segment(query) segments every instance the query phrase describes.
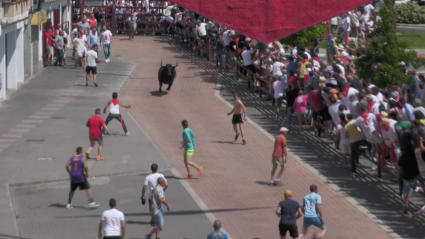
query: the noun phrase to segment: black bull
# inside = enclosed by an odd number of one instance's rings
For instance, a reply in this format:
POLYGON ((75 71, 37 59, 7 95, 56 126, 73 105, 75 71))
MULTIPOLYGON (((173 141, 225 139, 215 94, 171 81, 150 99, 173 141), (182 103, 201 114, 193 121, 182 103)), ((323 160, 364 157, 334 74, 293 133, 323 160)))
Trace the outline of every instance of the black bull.
POLYGON ((178 61, 175 66, 174 66, 170 64, 166 64, 164 67, 161 60, 161 65, 159 70, 158 73, 158 78, 160 87, 159 88, 159 92, 163 91, 162 90, 162 84, 167 84, 169 85, 167 89, 168 92, 170 90, 173 83, 174 79, 176 75, 176 71, 175 69, 178 65, 178 61))

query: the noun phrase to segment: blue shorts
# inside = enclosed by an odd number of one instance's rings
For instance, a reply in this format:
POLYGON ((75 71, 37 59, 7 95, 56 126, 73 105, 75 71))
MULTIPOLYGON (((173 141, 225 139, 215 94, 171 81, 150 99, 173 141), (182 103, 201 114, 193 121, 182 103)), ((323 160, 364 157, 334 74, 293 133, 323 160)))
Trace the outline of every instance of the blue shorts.
POLYGON ((154 220, 157 227, 157 228, 162 229, 163 225, 164 225, 164 221, 162 212, 158 212, 158 213, 154 215, 154 220))
POLYGON ((323 228, 325 225, 325 223, 322 224, 320 219, 319 217, 316 217, 312 218, 304 218, 304 220, 303 227, 306 228, 312 226, 312 225, 319 228, 323 228))

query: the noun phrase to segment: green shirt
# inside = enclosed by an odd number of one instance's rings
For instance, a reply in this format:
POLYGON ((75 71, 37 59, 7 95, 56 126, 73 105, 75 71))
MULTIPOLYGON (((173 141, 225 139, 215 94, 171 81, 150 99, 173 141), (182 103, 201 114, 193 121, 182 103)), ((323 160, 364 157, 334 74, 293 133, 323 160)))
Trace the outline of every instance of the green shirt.
POLYGON ((193 133, 190 128, 185 128, 182 135, 183 139, 183 143, 185 143, 189 138, 189 142, 185 145, 184 149, 185 151, 190 150, 194 150, 193 133))
POLYGON ((408 121, 401 121, 397 123, 396 122, 395 127, 396 130, 399 134, 404 133, 408 133, 411 127, 411 123, 408 121))

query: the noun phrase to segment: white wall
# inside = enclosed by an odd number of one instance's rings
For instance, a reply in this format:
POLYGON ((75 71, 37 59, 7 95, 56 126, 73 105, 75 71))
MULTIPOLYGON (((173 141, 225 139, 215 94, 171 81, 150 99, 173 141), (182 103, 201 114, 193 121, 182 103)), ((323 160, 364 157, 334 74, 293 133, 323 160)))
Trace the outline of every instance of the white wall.
MULTIPOLYGON (((6 41, 7 45, 6 48, 6 59, 7 77, 7 81, 8 89, 17 89, 17 80, 18 76, 17 72, 18 56, 16 46, 16 30, 15 30, 6 34, 6 41)), ((23 55, 22 54, 21 59, 23 59, 23 55)))
POLYGON ((23 27, 16 30, 16 48, 15 53, 17 58, 16 65, 16 72, 17 70, 16 77, 16 82, 19 83, 24 83, 25 78, 24 59, 25 56, 24 51, 24 27, 23 27))
POLYGON ((2 76, 1 82, 2 87, 0 91, 0 99, 4 99, 6 95, 5 84, 6 86, 6 81, 5 76, 6 78, 5 72, 6 74, 6 67, 5 69, 6 64, 5 49, 6 49, 5 44, 5 35, 0 35, 0 72, 2 76))

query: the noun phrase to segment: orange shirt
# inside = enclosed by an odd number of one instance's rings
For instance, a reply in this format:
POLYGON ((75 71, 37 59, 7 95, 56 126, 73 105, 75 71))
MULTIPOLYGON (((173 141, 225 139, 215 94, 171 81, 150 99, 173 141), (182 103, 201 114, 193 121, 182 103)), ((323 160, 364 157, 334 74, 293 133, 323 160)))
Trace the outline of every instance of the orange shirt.
POLYGON ((283 157, 283 148, 286 147, 286 138, 283 134, 279 134, 276 138, 275 140, 274 149, 272 157, 278 158, 283 157))

